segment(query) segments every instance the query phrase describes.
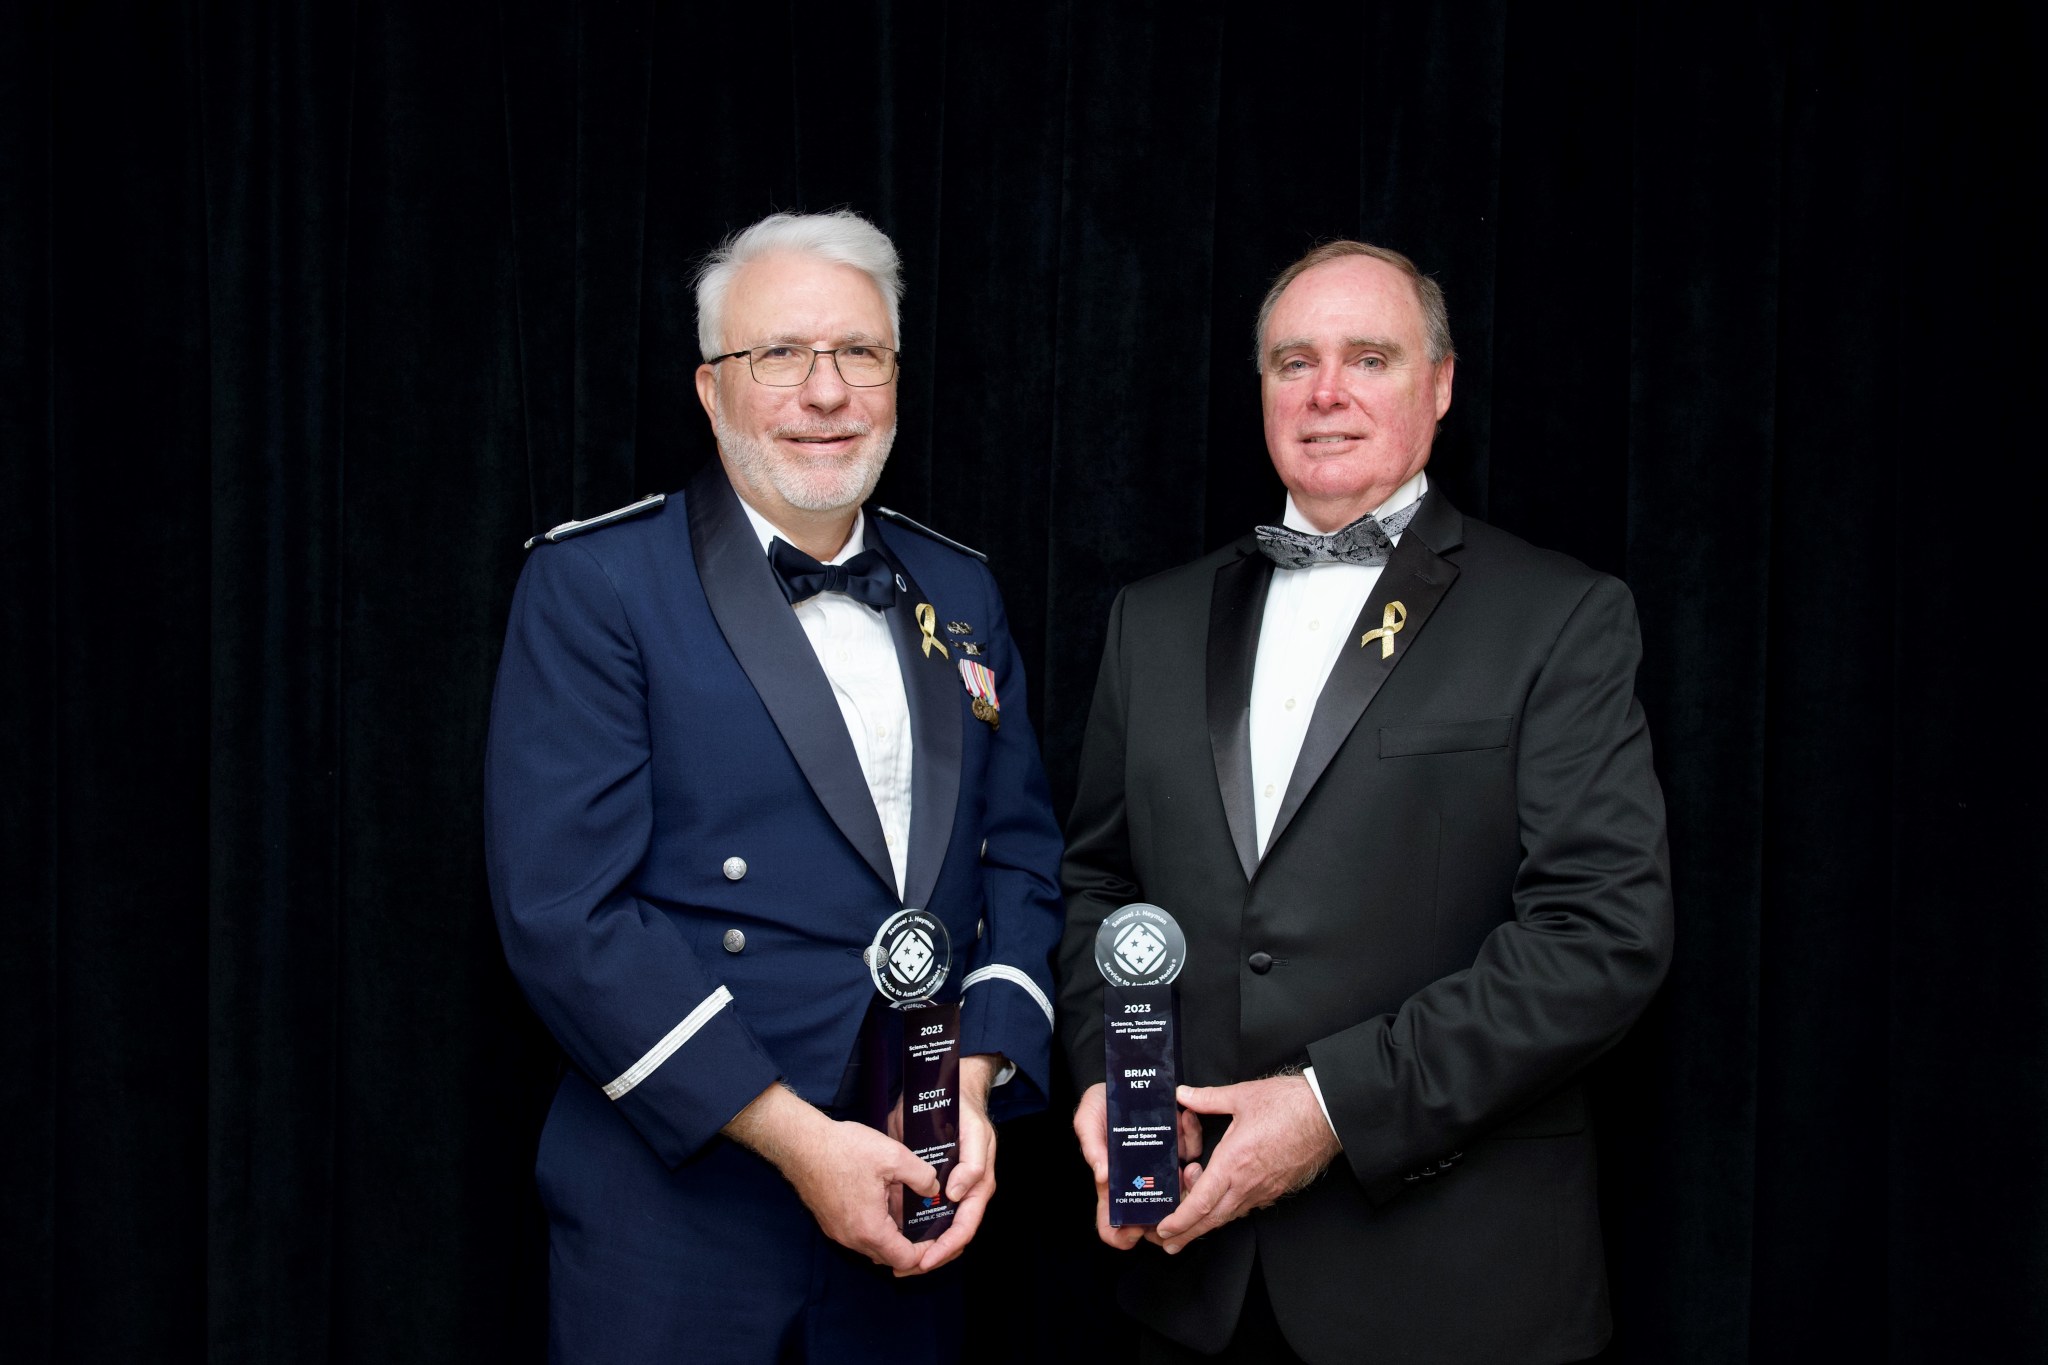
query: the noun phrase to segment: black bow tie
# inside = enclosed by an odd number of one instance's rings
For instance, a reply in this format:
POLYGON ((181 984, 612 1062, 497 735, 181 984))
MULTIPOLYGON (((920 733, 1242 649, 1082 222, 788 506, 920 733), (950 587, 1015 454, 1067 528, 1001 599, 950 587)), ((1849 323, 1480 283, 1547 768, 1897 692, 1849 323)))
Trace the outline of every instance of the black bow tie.
POLYGON ((877 550, 864 550, 843 564, 825 565, 777 537, 769 545, 769 561, 783 593, 792 605, 826 592, 839 592, 882 611, 894 607, 897 591, 893 571, 877 550))
POLYGON ((1391 536, 1400 534, 1412 520, 1420 505, 1420 499, 1382 519, 1369 514, 1335 532, 1317 535, 1282 526, 1262 525, 1255 528, 1260 550, 1281 569, 1300 569, 1317 563, 1338 562, 1378 567, 1387 564, 1393 547, 1391 536))

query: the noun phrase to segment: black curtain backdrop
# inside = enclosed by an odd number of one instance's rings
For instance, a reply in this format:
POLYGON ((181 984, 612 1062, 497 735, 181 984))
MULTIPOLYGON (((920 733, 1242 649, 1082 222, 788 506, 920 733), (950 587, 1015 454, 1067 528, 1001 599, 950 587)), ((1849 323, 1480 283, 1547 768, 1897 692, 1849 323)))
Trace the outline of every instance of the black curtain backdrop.
MULTIPOLYGON (((539 1361, 545 1239, 528 1172, 558 1059, 502 966, 480 866, 480 752, 499 637, 526 534, 681 482, 711 448, 694 396, 690 262, 720 235, 775 208, 857 207, 892 232, 907 258, 901 434, 882 499, 990 552, 1035 682, 1040 732, 1063 811, 1111 594, 1276 512, 1249 361, 1252 310, 1270 274, 1318 238, 1356 234, 1410 251, 1447 288, 1462 361, 1432 475, 1464 509, 1625 577, 1647 631, 1642 689, 1670 802, 1682 934, 1676 967, 1653 1012, 1598 1072, 1619 1362, 2022 1361, 2048 1352, 2048 920, 2039 688, 2026 660, 2039 629, 2041 475, 2043 32, 2039 7, 1975 4, 1117 6, 242 3, 8 5, 0 24, 1 845, 7 902, 0 974, 0 1356, 69 1361, 539 1361)), ((986 1362, 1118 1359, 1083 1173, 1057 1114, 1008 1130, 997 1205, 973 1261, 986 1362)))

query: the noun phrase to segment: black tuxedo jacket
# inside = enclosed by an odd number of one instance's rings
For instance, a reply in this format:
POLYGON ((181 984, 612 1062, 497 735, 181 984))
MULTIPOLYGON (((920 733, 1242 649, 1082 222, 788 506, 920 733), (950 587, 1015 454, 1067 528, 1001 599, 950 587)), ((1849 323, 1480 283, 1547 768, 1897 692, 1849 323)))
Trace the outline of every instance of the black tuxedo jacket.
POLYGON ((1172 1258, 1140 1246, 1120 1296, 1135 1317, 1197 1349, 1220 1349, 1233 1330, 1256 1257, 1289 1343, 1308 1361, 1556 1362, 1594 1354, 1611 1331, 1595 1195, 1594 1145, 1578 1074, 1629 1027, 1662 981, 1673 939, 1663 804, 1633 683, 1640 650, 1632 599, 1620 582, 1465 517, 1429 492, 1351 632, 1356 642, 1400 604, 1406 618, 1387 657, 1379 640, 1347 646, 1320 696, 1265 856, 1255 848, 1248 705, 1270 567, 1251 539, 1125 589, 1113 610, 1083 756, 1064 872, 1070 916, 1061 955, 1062 1037, 1081 1087, 1103 1079, 1100 985, 1091 950, 1102 917, 1132 900, 1156 902, 1178 918, 1189 938, 1180 991, 1187 1082, 1215 1086, 1313 1064, 1344 1153, 1310 1189, 1232 1224, 1172 1258))

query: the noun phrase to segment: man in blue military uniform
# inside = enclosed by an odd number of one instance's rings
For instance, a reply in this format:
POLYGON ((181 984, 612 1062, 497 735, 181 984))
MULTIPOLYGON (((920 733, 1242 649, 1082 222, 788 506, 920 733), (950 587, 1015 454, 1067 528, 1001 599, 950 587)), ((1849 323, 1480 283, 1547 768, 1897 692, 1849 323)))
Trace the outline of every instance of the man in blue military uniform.
POLYGON ((950 1263, 973 1237, 995 1184, 993 1116, 1043 1104, 1052 1020, 1048 959, 1060 926, 1057 834, 998 590, 976 554, 863 511, 894 437, 900 266, 891 242, 863 218, 777 214, 727 240, 699 272, 699 390, 720 454, 683 492, 538 537, 515 598, 495 695, 486 775, 488 857, 495 908, 512 971, 568 1057, 536 1165, 551 1230, 550 1347, 557 1361, 954 1360, 968 1331, 950 1263), (917 1244, 900 1232, 891 1199, 940 1193, 934 1168, 858 1114, 860 1037, 879 1015, 867 950, 884 921, 907 906, 929 910, 949 935, 960 1010, 960 1134, 944 1191, 959 1211, 943 1236, 917 1244))

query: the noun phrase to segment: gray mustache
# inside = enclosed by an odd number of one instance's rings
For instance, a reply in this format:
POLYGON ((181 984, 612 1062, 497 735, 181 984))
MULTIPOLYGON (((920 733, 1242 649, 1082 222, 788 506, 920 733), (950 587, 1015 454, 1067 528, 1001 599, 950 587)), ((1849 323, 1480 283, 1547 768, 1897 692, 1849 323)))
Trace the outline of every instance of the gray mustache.
POLYGON ((872 433, 872 426, 861 424, 847 427, 817 428, 777 428, 773 434, 780 439, 794 439, 813 438, 836 439, 865 436, 872 433))

